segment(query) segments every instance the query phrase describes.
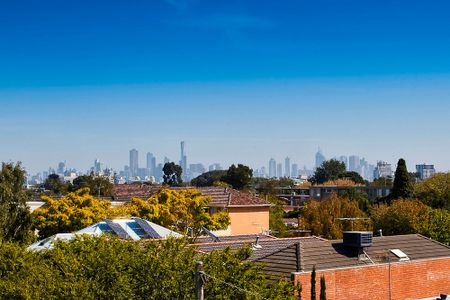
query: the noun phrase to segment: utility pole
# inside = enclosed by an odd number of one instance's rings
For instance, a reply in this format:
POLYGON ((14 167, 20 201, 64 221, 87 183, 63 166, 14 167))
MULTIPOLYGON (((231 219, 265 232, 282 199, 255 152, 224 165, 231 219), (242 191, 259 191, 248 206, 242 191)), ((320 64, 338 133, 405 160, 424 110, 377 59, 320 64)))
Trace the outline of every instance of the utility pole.
POLYGON ((204 289, 205 279, 203 269, 203 263, 201 262, 196 262, 195 280, 196 284, 196 300, 204 300, 204 289))

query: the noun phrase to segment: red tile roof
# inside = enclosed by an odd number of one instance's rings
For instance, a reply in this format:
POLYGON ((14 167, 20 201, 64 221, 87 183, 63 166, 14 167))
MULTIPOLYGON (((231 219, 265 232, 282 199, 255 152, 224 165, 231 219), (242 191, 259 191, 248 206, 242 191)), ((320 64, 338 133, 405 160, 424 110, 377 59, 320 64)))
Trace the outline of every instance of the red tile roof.
MULTIPOLYGON (((261 206, 271 206, 270 202, 253 194, 248 192, 244 192, 228 188, 218 187, 198 187, 197 189, 205 196, 211 197, 211 201, 208 206, 213 207, 238 207, 261 206)), ((119 201, 129 201, 132 197, 141 198, 148 198, 162 189, 168 187, 158 186, 153 186, 142 184, 123 184, 119 185, 115 185, 113 190, 114 200, 119 201)), ((178 190, 189 189, 195 189, 192 187, 170 187, 170 189, 178 190)))

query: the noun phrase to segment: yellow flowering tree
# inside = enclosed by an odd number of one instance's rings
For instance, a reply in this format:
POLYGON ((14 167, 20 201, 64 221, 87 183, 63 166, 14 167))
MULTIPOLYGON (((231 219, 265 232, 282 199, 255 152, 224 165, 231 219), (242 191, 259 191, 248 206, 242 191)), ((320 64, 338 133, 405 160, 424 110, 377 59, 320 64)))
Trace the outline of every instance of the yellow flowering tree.
POLYGON ((39 230, 40 237, 47 237, 57 233, 62 233, 76 231, 102 220, 108 215, 108 211, 110 207, 110 202, 94 198, 87 187, 68 194, 60 199, 54 199, 45 195, 42 198, 46 205, 35 210, 32 215, 34 227, 39 230))
POLYGON ((211 230, 226 229, 230 222, 228 213, 223 211, 210 215, 206 208, 211 198, 203 196, 200 191, 193 189, 178 190, 164 189, 146 200, 135 198, 121 206, 111 209, 110 215, 121 216, 136 216, 175 230, 181 232, 186 232, 188 228, 192 228, 194 231, 198 231, 203 225, 211 230))

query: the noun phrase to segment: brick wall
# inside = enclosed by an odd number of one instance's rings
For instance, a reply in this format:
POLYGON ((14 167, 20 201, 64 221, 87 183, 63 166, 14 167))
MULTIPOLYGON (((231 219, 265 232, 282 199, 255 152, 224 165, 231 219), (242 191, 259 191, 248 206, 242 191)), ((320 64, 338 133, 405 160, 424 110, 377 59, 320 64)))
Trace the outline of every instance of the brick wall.
MULTIPOLYGON (((319 299, 320 283, 320 277, 324 274, 326 281, 326 292, 328 300, 344 300, 348 299, 355 300, 361 299, 382 300, 394 300, 413 299, 437 296, 442 293, 446 294, 450 294, 450 258, 404 262, 398 262, 387 264, 341 269, 321 271, 317 271, 316 282, 317 299, 319 299)), ((295 273, 295 278, 296 282, 301 282, 303 287, 302 300, 309 300, 311 287, 310 280, 311 272, 307 273, 295 273)))

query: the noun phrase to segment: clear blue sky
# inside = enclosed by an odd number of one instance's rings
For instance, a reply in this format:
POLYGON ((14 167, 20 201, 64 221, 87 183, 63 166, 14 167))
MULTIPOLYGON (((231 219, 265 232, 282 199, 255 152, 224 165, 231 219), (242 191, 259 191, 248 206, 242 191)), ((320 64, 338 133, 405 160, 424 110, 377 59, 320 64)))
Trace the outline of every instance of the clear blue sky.
POLYGON ((186 140, 190 162, 243 162, 256 167, 266 164, 270 156, 280 160, 287 155, 300 164, 312 165, 314 153, 319 145, 326 156, 358 154, 373 162, 379 159, 395 162, 401 156, 411 165, 421 162, 435 163, 439 170, 450 170, 450 22, 448 1, 369 1, 353 0, 303 1, 163 0, 141 1, 44 1, 3 1, 0 5, 0 161, 20 160, 32 171, 42 170, 64 159, 72 166, 87 169, 97 157, 109 165, 118 168, 127 163, 129 149, 136 146, 142 154, 149 151, 178 160, 179 140, 186 140))

